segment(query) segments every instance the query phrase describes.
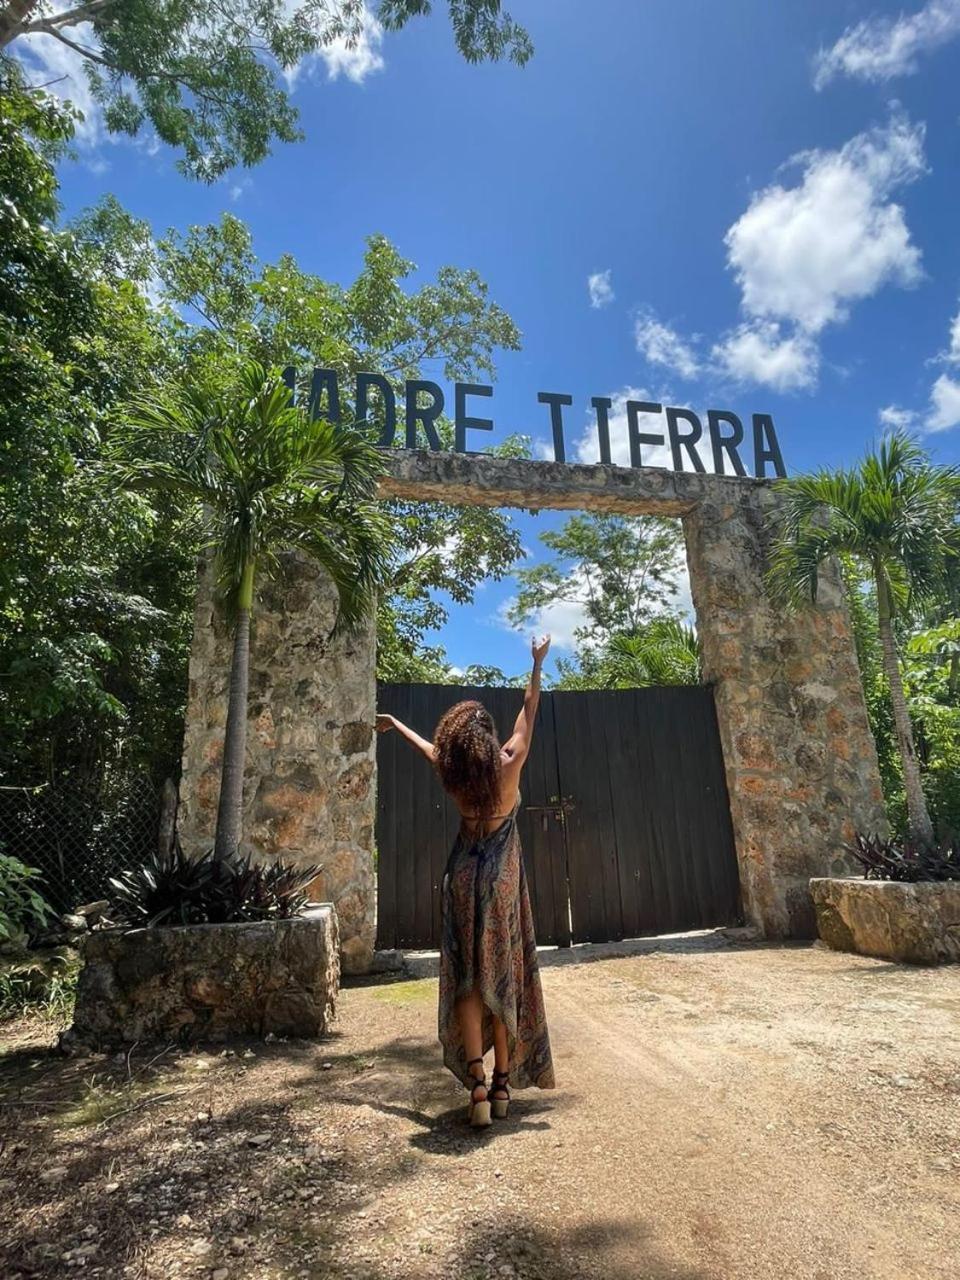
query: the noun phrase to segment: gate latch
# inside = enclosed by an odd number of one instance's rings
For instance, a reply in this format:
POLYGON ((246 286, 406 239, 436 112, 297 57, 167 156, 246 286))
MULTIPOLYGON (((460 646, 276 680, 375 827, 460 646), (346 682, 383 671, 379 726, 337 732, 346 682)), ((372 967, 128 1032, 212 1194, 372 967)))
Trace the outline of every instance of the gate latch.
POLYGON ((548 819, 551 814, 562 827, 566 824, 566 813, 575 809, 575 803, 570 797, 551 796, 549 805, 524 805, 525 811, 536 812, 540 813, 542 828, 545 832, 548 828, 548 819))

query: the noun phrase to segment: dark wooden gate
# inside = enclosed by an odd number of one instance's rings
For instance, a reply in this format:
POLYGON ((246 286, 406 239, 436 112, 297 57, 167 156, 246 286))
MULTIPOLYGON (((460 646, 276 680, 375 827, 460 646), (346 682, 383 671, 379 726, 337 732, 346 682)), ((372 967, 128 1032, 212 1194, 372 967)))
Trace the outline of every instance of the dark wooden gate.
MULTIPOLYGON (((573 941, 604 941, 734 923, 739 917, 739 882, 712 690, 699 687, 543 693, 531 755, 524 772, 519 822, 538 942, 564 946, 573 941)), ((378 947, 428 950, 439 945, 441 878, 459 824, 455 806, 445 797, 429 765, 396 734, 386 734, 378 741, 378 947)), ((461 698, 478 698, 492 713, 502 738, 510 732, 523 698, 520 690, 428 685, 382 685, 379 690, 379 710, 398 716, 428 738, 442 713, 461 698)))

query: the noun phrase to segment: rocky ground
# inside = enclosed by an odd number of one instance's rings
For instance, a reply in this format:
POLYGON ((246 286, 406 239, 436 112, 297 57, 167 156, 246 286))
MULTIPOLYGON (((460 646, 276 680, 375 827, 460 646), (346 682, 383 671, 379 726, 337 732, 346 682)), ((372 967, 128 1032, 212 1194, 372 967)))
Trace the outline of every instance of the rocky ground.
POLYGON ((518 1280, 751 1278, 935 1280, 960 1273, 960 971, 904 968, 813 948, 744 947, 717 939, 577 963, 545 963, 544 980, 559 1080, 556 1093, 519 1095, 508 1121, 477 1135, 463 1125, 464 1092, 439 1068, 435 1034, 436 983, 429 977, 352 988, 342 995, 338 1034, 321 1044, 253 1043, 225 1052, 135 1048, 127 1057, 65 1060, 49 1052, 55 1028, 37 1021, 4 1027, 0 1071, 0 1276, 269 1278, 518 1280))

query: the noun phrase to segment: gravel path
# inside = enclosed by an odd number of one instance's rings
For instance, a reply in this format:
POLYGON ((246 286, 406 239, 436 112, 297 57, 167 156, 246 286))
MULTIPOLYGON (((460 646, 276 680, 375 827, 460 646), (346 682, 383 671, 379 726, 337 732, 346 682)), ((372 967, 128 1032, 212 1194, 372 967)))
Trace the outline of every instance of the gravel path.
POLYGON ((440 1069, 435 1037, 436 982, 429 978, 352 988, 343 994, 338 1035, 322 1045, 256 1044, 232 1053, 136 1054, 123 1061, 62 1062, 39 1050, 50 1029, 26 1025, 8 1032, 0 1072, 7 1107, 1 1113, 0 1193, 14 1211, 0 1247, 0 1275, 205 1276, 216 1279, 330 1276, 331 1280, 576 1280, 694 1279, 937 1280, 960 1273, 960 972, 901 968, 809 947, 750 947, 704 942, 685 948, 543 968, 560 1087, 554 1094, 518 1094, 509 1121, 477 1136, 462 1124, 465 1093, 440 1069))

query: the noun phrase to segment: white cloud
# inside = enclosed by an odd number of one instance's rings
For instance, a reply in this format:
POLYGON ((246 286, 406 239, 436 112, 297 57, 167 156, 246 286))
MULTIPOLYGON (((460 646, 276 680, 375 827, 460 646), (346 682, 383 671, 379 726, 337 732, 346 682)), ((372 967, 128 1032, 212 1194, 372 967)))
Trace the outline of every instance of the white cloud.
POLYGON ((920 251, 912 244, 902 208, 888 199, 895 189, 920 177, 925 171, 923 125, 914 125, 896 113, 888 125, 856 136, 837 151, 814 151, 794 158, 804 166, 801 181, 791 188, 775 183, 755 196, 746 212, 727 232, 728 262, 742 290, 743 308, 749 316, 789 321, 809 333, 817 333, 828 324, 845 320, 851 302, 873 295, 888 281, 906 286, 916 283, 921 276, 920 251))
POLYGON ((922 278, 920 250, 912 243, 903 208, 892 200, 893 192, 925 174, 924 130, 895 109, 887 125, 858 134, 836 151, 806 151, 789 162, 800 171, 792 185, 782 179, 755 193, 746 211, 726 232, 727 263, 740 288, 742 321, 713 345, 708 359, 697 351, 698 336, 685 338, 646 309, 635 325, 636 345, 649 362, 666 366, 685 379, 708 373, 785 392, 815 390, 821 363, 818 337, 827 326, 847 321, 851 306, 889 284, 910 287, 922 278))
POLYGON ((820 51, 815 62, 815 85, 819 90, 837 76, 844 75, 867 81, 884 81, 917 71, 921 54, 929 53, 960 35, 960 0, 930 0, 923 8, 911 14, 901 14, 896 18, 873 16, 847 28, 831 49, 820 51))
POLYGON ((931 390, 931 399, 930 408, 925 423, 926 429, 932 432, 942 431, 960 425, 960 381, 947 374, 941 374, 935 381, 931 390))
POLYGON ((634 334, 637 350, 651 363, 667 367, 681 377, 687 379, 696 377, 700 370, 699 361, 691 344, 682 338, 674 329, 658 320, 650 310, 645 310, 636 317, 634 334))
POLYGON ((957 314, 953 319, 951 323, 950 334, 950 344, 943 357, 946 362, 953 364, 960 364, 960 309, 957 314))
POLYGON ((814 389, 819 373, 819 351, 815 342, 801 331, 785 337, 778 323, 770 321, 753 321, 741 325, 723 337, 713 348, 711 354, 716 370, 739 382, 767 386, 779 392, 814 389))
MULTIPOLYGON (((944 372, 937 377, 931 389, 929 410, 924 424, 927 430, 934 432, 950 429, 960 424, 960 380, 950 372, 944 372)), ((956 368, 960 365, 960 309, 950 323, 948 348, 936 357, 936 362, 956 368)))
POLYGON ((292 85, 303 69, 310 75, 320 62, 325 66, 328 79, 335 80, 342 75, 353 83, 360 84, 370 75, 383 69, 386 64, 381 52, 383 28, 368 7, 364 4, 361 17, 361 29, 358 38, 350 44, 343 36, 333 40, 287 73, 287 80, 292 85))
POLYGON ((878 416, 881 424, 893 430, 906 430, 913 426, 917 416, 915 411, 907 409, 894 405, 888 405, 880 410, 878 416))
POLYGON ((928 432, 945 431, 960 425, 960 379, 955 371, 960 368, 960 309, 951 320, 947 347, 930 360, 928 364, 948 367, 946 372, 941 372, 931 386, 929 405, 924 415, 892 404, 880 410, 879 417, 882 425, 896 429, 905 429, 918 425, 928 432))
POLYGON ((616 298, 611 283, 611 269, 589 275, 587 283, 591 308, 600 309, 610 304, 616 298))
MULTIPOLYGON (((627 401, 666 403, 666 398, 655 396, 642 389, 629 386, 608 394, 613 404, 608 412, 611 460, 614 465, 629 467, 631 463, 627 401)), ((666 415, 639 415, 640 430, 647 433, 664 435, 664 444, 641 445, 642 466, 647 467, 660 467, 673 470, 672 454, 666 435, 666 415)), ((596 417, 592 409, 588 414, 584 428, 572 451, 575 461, 592 464, 599 462, 600 456, 596 417)), ((695 448, 707 471, 713 471, 712 453, 706 433, 706 418, 704 414, 699 418, 704 428, 704 437, 695 448)), ((687 459, 686 469, 692 469, 687 459)))

